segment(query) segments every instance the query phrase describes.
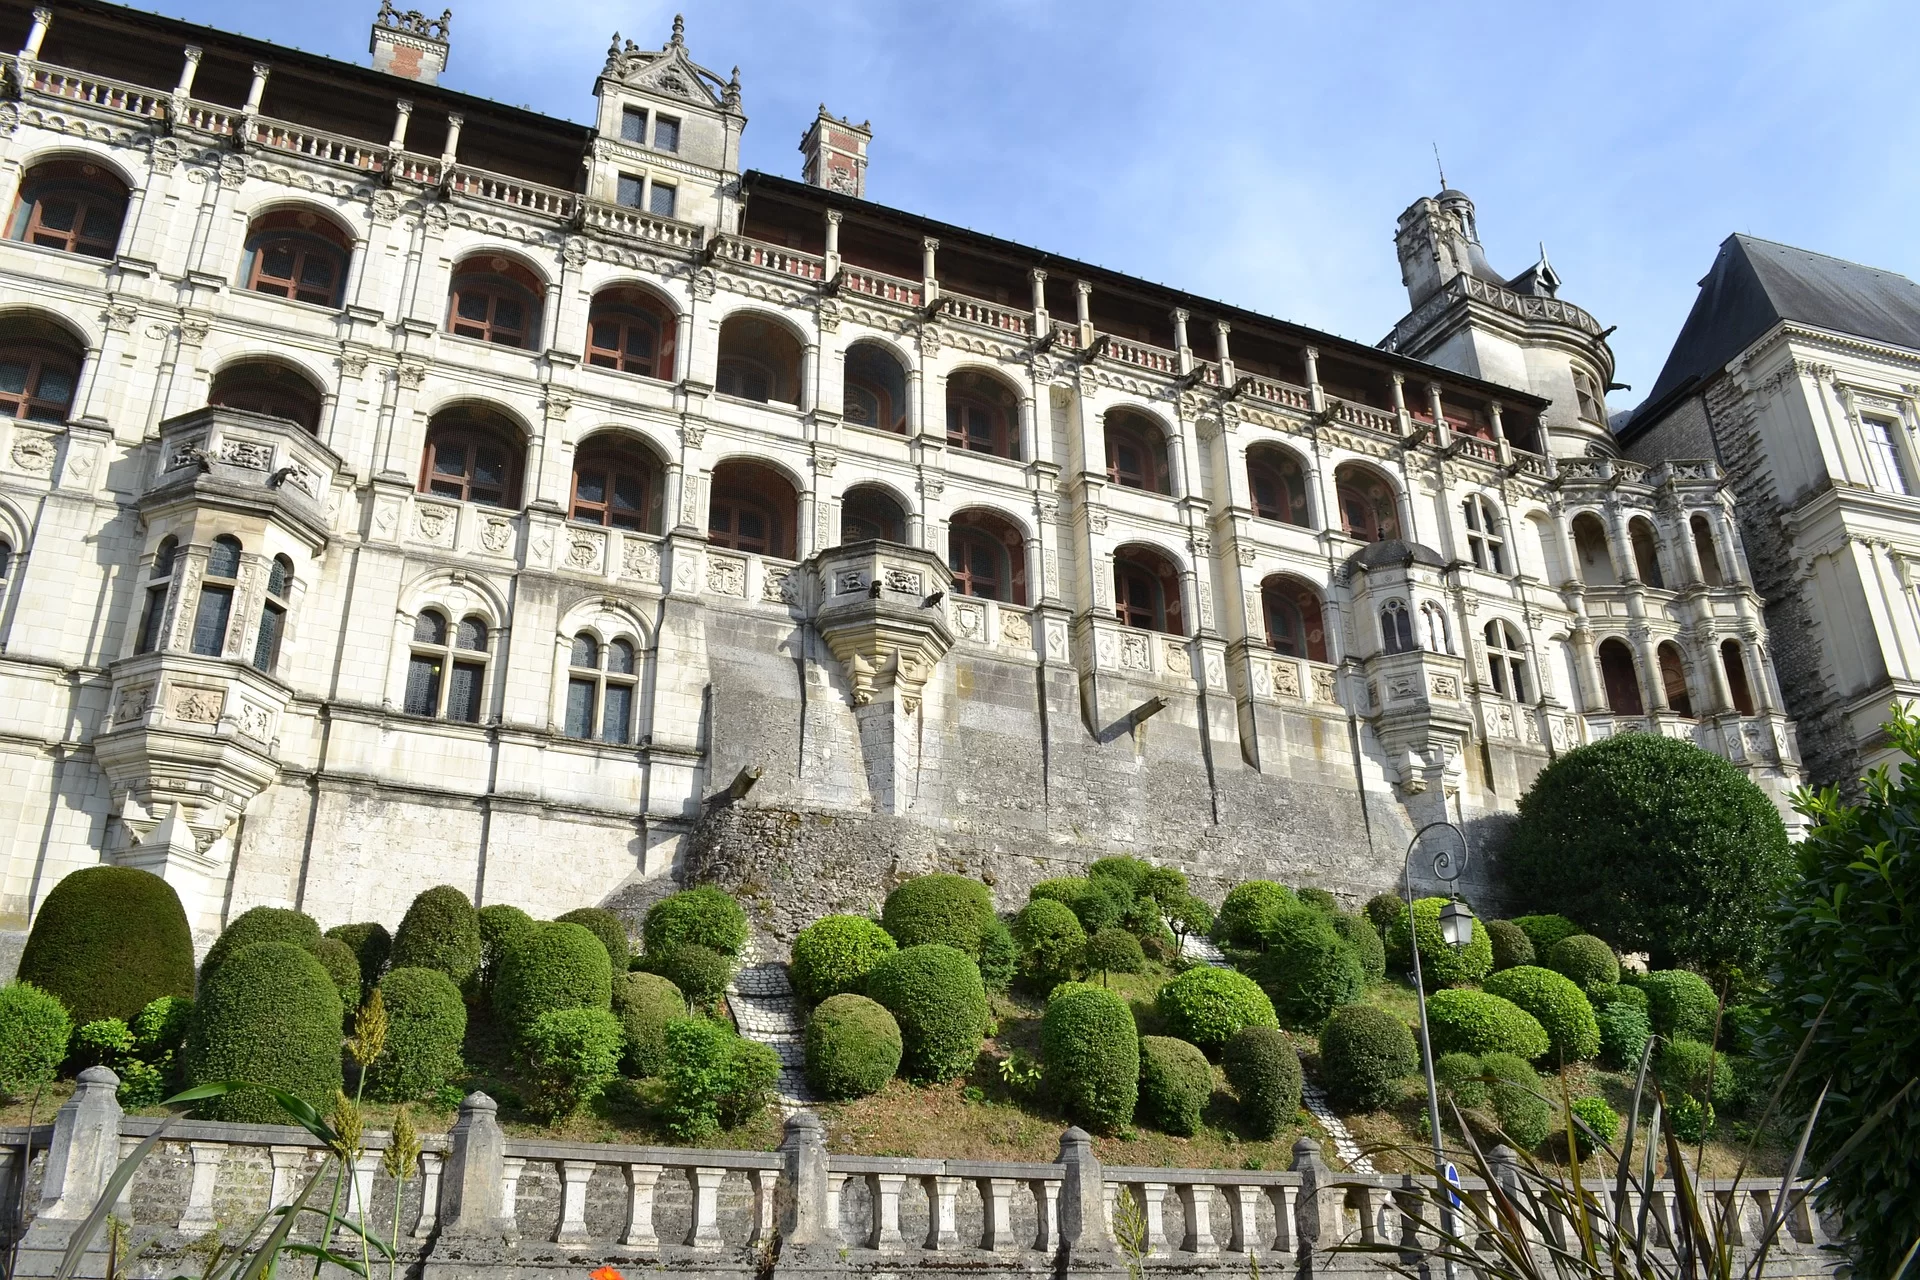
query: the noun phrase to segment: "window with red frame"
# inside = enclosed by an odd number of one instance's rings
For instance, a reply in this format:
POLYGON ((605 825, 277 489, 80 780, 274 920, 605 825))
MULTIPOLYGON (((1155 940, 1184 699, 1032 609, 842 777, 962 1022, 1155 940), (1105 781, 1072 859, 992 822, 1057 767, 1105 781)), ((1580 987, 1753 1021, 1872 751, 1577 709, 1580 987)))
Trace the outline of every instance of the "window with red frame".
POLYGON ((1306 527, 1310 524, 1305 476, 1298 464, 1284 454, 1269 450, 1262 450, 1248 458, 1248 477, 1255 517, 1306 527))
POLYGON ((1345 469, 1336 476, 1336 490, 1345 533, 1367 543, 1399 538, 1397 511, 1393 490, 1383 481, 1365 472, 1354 469, 1345 469))
POLYGON ((248 233, 247 290, 327 307, 340 306, 350 245, 344 232, 327 219, 307 210, 273 212, 255 220, 248 233))
POLYGON ((645 460, 620 451, 596 448, 580 455, 575 464, 570 519, 640 532, 656 532, 658 491, 657 470, 645 460))
POLYGON ((540 285, 532 273, 505 258, 494 258, 463 263, 453 274, 447 325, 452 334, 498 345, 528 349, 537 342, 540 316, 540 285))
POLYGON ((715 494, 710 506, 709 533, 712 546, 743 552, 782 556, 778 523, 769 505, 748 494, 715 494))
POLYGON ((962 371, 949 380, 947 397, 948 441, 950 447, 1005 458, 1017 457, 1017 438, 1013 432, 1014 415, 1017 411, 1013 393, 995 380, 980 374, 962 371))
POLYGON ((589 318, 586 359, 590 365, 656 378, 671 379, 674 371, 674 321, 649 297, 637 290, 610 290, 595 297, 589 318))
POLYGON ((1262 583, 1261 592, 1269 645, 1281 654, 1321 662, 1328 661, 1322 607, 1317 594, 1305 584, 1296 580, 1281 578, 1262 583))
POLYGON ((1171 492, 1165 439, 1157 427, 1132 415, 1114 414, 1107 417, 1104 426, 1108 479, 1116 484, 1145 491, 1165 494, 1171 492))
POLYGON ((1177 575, 1169 568, 1144 553, 1122 551, 1114 560, 1114 582, 1117 617, 1124 625, 1174 634, 1184 634, 1177 575))
POLYGON ((434 426, 429 430, 420 486, 423 493, 495 507, 513 508, 518 505, 518 451, 502 432, 470 423, 453 422, 434 426))
POLYGON ((0 415, 44 422, 65 422, 70 414, 79 371, 79 358, 54 346, 35 343, 9 343, 0 346, 0 415))
POLYGON ((317 432, 323 399, 318 390, 300 374, 277 364, 257 362, 231 366, 215 376, 208 397, 208 404, 264 414, 293 421, 311 432, 317 432))
POLYGON ((949 564, 956 594, 999 600, 1016 605, 1026 605, 1024 540, 1018 529, 991 513, 973 511, 956 514, 949 532, 949 564))
POLYGON ((24 174, 9 234, 12 239, 45 248, 105 259, 114 257, 128 205, 127 188, 99 166, 80 162, 51 162, 36 167, 24 174))

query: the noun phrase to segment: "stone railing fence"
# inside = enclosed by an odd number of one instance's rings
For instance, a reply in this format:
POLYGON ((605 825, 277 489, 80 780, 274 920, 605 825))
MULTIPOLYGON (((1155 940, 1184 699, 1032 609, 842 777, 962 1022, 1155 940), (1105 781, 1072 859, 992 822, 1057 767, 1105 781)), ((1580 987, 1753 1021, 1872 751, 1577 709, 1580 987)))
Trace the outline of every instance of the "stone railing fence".
MULTIPOLYGON (((1410 1176, 1335 1174, 1310 1139, 1297 1143, 1291 1168, 1269 1171, 1102 1167, 1086 1133, 1068 1128, 1053 1163, 947 1161, 830 1155, 822 1122, 806 1111, 789 1118, 781 1148, 773 1153, 516 1140, 502 1132, 493 1100, 478 1092, 465 1099, 450 1133, 426 1138, 416 1171, 398 1183, 380 1170, 388 1134, 371 1133, 342 1202, 365 1206, 369 1230, 395 1239, 400 1271, 436 1280, 510 1269, 514 1280, 585 1273, 605 1263, 640 1269, 756 1276, 821 1270, 922 1275, 995 1272, 1038 1277, 1068 1269, 1120 1273, 1134 1268, 1240 1276, 1259 1270, 1386 1272, 1397 1256, 1327 1252, 1341 1243, 1398 1244, 1400 1262, 1415 1261, 1428 1243, 1407 1211, 1421 1212, 1419 1188, 1410 1176), (1123 1191, 1139 1206, 1124 1250, 1114 1230, 1123 1191)), ((322 1166, 328 1153, 301 1128, 175 1120, 127 1187, 113 1215, 128 1226, 119 1264, 123 1276, 170 1276, 192 1265, 188 1248, 215 1230, 232 1240, 271 1205, 287 1203, 322 1166)), ((5 1206, 16 1276, 52 1276, 74 1230, 100 1199, 119 1160, 164 1122, 121 1114, 112 1072, 94 1067, 50 1125, 0 1130, 0 1206, 5 1206)), ((1790 1197, 1768 1276, 1830 1276, 1838 1261, 1803 1189, 1790 1197)), ((1773 1191, 1708 1182, 1701 1194, 1716 1210, 1730 1203, 1737 1247, 1755 1245, 1775 1209, 1773 1191)), ((1676 1209, 1672 1184, 1659 1184, 1646 1207, 1669 1243, 1676 1209)), ((104 1277, 108 1260, 104 1235, 82 1261, 80 1276, 104 1277)), ((321 1221, 312 1217, 293 1233, 296 1240, 314 1240, 321 1221)), ((353 1230, 341 1228, 333 1247, 357 1253, 353 1230)), ((1547 1245, 1564 1242, 1569 1224, 1550 1221, 1547 1245)), ((1469 1179, 1460 1194, 1472 1201, 1488 1191, 1469 1179)), ((334 1174, 314 1196, 324 1206, 334 1174)))

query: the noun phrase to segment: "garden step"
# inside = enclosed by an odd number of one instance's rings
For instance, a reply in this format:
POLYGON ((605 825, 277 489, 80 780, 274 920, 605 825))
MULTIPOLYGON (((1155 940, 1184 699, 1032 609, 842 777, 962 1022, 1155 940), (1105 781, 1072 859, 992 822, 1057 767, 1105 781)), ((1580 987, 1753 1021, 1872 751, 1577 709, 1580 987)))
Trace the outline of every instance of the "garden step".
POLYGON ((784 1111, 790 1114, 815 1099, 804 1076, 804 1021, 799 1001, 795 997, 785 964, 774 961, 758 961, 746 965, 737 973, 729 989, 729 1001, 741 1036, 770 1047, 782 1066, 775 1085, 784 1111))

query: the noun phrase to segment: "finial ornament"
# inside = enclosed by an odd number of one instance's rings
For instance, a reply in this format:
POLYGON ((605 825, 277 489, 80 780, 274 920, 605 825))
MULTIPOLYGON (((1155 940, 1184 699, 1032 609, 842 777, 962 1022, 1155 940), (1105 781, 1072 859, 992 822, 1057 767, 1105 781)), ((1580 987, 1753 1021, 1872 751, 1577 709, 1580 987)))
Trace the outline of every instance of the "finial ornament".
POLYGON ((676 47, 684 45, 684 15, 676 14, 673 21, 670 45, 676 47))
POLYGON ((390 0, 382 0, 381 8, 376 18, 376 25, 382 27, 444 42, 450 39, 451 9, 446 9, 438 19, 432 19, 419 10, 397 11, 390 0))

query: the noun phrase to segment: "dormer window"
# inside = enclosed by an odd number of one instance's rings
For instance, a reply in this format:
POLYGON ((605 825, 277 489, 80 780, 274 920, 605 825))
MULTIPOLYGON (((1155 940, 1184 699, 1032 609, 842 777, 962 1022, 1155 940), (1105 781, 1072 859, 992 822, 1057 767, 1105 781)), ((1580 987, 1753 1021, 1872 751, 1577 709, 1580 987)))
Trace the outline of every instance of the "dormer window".
POLYGON ((644 146, 646 134, 646 110, 627 106, 622 112, 621 141, 644 146))
POLYGON ((677 118, 666 116, 655 116, 653 145, 655 149, 668 152, 678 152, 680 144, 681 121, 677 118))

